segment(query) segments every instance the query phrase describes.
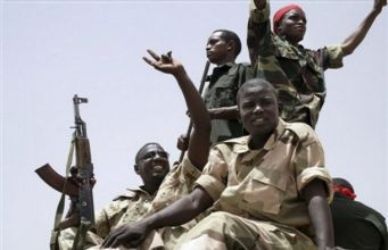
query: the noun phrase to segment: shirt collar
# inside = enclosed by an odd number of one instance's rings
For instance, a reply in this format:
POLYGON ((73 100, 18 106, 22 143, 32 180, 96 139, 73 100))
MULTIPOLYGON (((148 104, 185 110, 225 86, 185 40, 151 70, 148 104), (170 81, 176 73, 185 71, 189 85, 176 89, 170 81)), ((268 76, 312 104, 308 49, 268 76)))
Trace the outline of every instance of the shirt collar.
POLYGON ((285 122, 280 118, 277 126, 275 130, 270 136, 267 140, 262 149, 257 150, 255 149, 250 149, 248 145, 250 140, 251 140, 251 136, 250 135, 234 139, 227 141, 230 142, 235 143, 234 147, 234 151, 238 154, 243 154, 248 152, 249 151, 256 152, 256 153, 262 150, 263 149, 267 151, 269 151, 274 148, 279 138, 283 133, 285 129, 285 122))

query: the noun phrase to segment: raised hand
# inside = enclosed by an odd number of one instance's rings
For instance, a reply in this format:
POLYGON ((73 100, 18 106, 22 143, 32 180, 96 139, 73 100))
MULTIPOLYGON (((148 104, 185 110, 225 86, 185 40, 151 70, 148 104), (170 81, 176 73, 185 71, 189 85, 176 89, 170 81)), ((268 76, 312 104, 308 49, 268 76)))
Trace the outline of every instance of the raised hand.
POLYGON ((387 0, 374 0, 374 10, 378 12, 381 12, 382 8, 387 5, 387 0))
POLYGON ((143 56, 143 60, 148 64, 158 70, 165 73, 171 74, 175 76, 176 76, 184 71, 183 66, 182 64, 171 56, 172 52, 171 51, 166 53, 159 56, 158 54, 151 50, 147 50, 147 51, 152 58, 152 59, 143 56))

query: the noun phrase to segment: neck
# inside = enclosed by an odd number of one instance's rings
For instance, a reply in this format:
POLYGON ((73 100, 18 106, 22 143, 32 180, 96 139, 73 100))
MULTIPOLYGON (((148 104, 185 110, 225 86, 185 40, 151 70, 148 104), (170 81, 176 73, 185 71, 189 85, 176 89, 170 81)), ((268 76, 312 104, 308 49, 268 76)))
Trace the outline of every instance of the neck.
POLYGON ((144 183, 143 188, 148 194, 152 195, 155 194, 157 190, 158 190, 161 183, 161 181, 158 182, 154 181, 153 183, 145 184, 144 183))
POLYGON ((249 148, 252 149, 257 150, 262 149, 272 133, 267 133, 269 134, 261 135, 251 135, 251 138, 248 145, 249 145, 249 148))

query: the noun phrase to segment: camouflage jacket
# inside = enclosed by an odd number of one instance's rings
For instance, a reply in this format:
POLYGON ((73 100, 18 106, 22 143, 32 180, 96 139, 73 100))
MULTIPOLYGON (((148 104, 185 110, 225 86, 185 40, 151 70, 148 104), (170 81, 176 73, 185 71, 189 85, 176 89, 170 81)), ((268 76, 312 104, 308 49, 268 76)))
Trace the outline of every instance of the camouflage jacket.
MULTIPOLYGON (((250 76, 250 67, 245 64, 228 63, 222 66, 214 68, 212 73, 208 78, 209 83, 204 96, 204 100, 205 104, 208 109, 226 107, 237 106, 236 99, 237 92, 240 87, 250 76)), ((211 142, 214 143, 228 139, 238 137, 243 135, 243 128, 241 123, 238 119, 232 120, 213 119, 211 122, 212 131, 211 132, 211 142)))
POLYGON ((319 113, 323 105, 326 94, 326 90, 324 78, 324 71, 328 68, 337 68, 342 67, 343 52, 339 45, 329 46, 316 50, 305 49, 302 45, 295 46, 286 40, 272 33, 269 17, 270 13, 270 6, 268 0, 265 8, 259 11, 252 0, 251 0, 250 17, 248 23, 248 34, 247 41, 252 65, 256 65, 258 77, 264 77, 274 85, 278 90, 282 118, 287 121, 296 121, 305 122, 314 128, 318 120, 319 113))
POLYGON ((150 205, 154 197, 150 195, 145 191, 140 188, 138 189, 129 189, 123 194, 114 199, 111 203, 106 206, 97 214, 96 219, 96 232, 101 238, 105 238, 113 229, 121 225, 137 221, 144 216, 149 209, 150 209, 150 205))

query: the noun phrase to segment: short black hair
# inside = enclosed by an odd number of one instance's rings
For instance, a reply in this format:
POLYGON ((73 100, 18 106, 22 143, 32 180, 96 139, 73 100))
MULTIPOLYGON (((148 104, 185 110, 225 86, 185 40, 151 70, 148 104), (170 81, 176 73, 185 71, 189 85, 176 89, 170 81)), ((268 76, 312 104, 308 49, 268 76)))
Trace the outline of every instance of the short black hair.
POLYGON ((270 89, 275 95, 277 98, 277 91, 272 84, 263 78, 253 78, 243 83, 239 89, 237 93, 236 99, 238 105, 240 97, 244 90, 249 87, 259 86, 260 85, 270 89))
POLYGON ((150 142, 148 143, 147 143, 140 148, 137 153, 135 157, 135 164, 137 165, 140 159, 140 158, 142 151, 150 145, 155 145, 155 146, 160 148, 164 151, 165 151, 163 147, 158 143, 154 142, 150 142))
POLYGON ((213 32, 213 33, 220 32, 221 34, 221 38, 226 42, 228 42, 233 41, 235 45, 235 49, 234 54, 236 58, 239 54, 240 54, 242 46, 241 41, 239 37, 235 32, 225 29, 218 29, 214 31, 213 32))

